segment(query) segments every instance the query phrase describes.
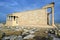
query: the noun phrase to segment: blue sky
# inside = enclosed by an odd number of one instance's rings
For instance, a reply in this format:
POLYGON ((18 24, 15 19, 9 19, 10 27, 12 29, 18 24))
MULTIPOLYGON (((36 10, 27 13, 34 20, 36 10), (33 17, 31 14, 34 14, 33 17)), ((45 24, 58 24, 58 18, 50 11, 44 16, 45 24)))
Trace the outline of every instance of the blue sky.
POLYGON ((54 11, 55 15, 55 23, 60 23, 60 0, 0 0, 0 22, 5 22, 6 20, 6 16, 9 14, 16 12, 21 12, 25 11, 30 10, 38 9, 52 2, 55 2, 55 8, 54 6, 55 10, 54 8, 55 12, 54 11))

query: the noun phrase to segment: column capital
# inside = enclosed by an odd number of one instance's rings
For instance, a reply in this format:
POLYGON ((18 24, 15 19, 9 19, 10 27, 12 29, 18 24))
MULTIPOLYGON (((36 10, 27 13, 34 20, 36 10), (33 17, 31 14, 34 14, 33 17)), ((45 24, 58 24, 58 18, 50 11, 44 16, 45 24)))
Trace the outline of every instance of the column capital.
POLYGON ((53 2, 51 3, 49 4, 56 4, 53 2))

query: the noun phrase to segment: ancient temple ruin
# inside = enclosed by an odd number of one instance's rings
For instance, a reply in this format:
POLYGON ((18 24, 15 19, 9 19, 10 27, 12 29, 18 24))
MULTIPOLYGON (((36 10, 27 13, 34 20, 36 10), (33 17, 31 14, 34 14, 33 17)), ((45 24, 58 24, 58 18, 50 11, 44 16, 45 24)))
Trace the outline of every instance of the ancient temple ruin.
POLYGON ((7 16, 6 25, 4 26, 18 26, 23 27, 21 26, 27 27, 25 26, 29 27, 33 26, 34 27, 40 27, 45 28, 43 27, 48 28, 48 27, 51 28, 55 27, 54 22, 54 3, 51 3, 45 6, 40 9, 28 11, 23 12, 19 12, 10 14, 7 16), (50 25, 50 13, 52 16, 51 15, 52 18, 52 25, 50 25), (47 11, 49 7, 50 9, 51 7, 51 11, 49 12, 47 11))

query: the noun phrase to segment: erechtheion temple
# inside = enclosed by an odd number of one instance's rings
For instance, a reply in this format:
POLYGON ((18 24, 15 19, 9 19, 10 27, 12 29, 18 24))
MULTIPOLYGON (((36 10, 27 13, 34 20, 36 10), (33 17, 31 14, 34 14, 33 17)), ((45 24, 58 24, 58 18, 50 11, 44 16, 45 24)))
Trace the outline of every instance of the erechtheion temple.
POLYGON ((40 9, 27 11, 25 12, 19 12, 10 14, 7 16, 6 25, 4 26, 28 26, 29 27, 30 26, 41 27, 45 28, 43 27, 55 27, 54 22, 54 3, 51 3, 45 6, 40 9), (52 16, 52 25, 49 25, 50 16, 49 18, 49 15, 52 14, 51 18, 52 16), (48 12, 47 11, 48 8, 51 8, 51 12, 50 13, 48 12))

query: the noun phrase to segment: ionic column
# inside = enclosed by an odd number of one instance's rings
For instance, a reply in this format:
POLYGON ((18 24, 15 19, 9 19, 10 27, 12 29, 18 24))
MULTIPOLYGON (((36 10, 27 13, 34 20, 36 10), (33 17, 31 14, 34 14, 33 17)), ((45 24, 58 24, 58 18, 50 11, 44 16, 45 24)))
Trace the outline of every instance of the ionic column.
POLYGON ((52 26, 54 26, 54 7, 52 7, 52 26))

